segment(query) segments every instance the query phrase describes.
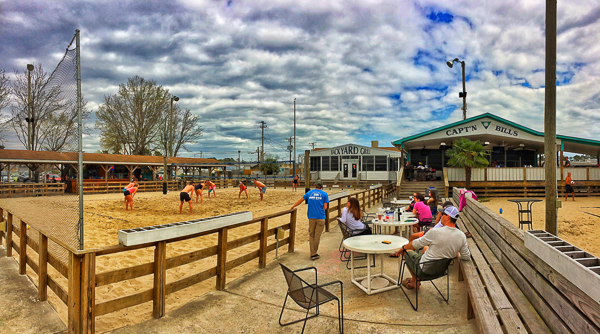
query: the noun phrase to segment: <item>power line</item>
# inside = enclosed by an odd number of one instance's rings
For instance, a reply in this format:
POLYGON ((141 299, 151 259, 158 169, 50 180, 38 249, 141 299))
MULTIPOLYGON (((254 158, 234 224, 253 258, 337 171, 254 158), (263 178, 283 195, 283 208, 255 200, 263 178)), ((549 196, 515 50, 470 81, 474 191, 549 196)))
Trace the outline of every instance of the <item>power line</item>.
POLYGON ((313 142, 308 144, 312 146, 312 150, 314 150, 316 143, 317 142, 313 142))

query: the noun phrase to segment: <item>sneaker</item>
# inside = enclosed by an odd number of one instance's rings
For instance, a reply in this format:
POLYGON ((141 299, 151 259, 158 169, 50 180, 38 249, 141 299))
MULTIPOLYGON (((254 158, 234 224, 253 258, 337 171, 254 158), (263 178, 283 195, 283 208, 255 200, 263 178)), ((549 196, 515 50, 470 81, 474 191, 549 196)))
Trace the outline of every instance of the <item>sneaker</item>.
POLYGON ((311 255, 311 260, 314 260, 319 259, 320 256, 317 254, 312 256, 311 255))

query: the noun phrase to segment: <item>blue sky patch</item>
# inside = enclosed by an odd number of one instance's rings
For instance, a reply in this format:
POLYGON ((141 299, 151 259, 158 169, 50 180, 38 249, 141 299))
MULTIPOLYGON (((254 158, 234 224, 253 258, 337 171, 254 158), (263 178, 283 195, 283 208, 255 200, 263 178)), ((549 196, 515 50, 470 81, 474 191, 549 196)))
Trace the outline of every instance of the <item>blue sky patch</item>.
POLYGON ((432 111, 432 116, 437 120, 445 120, 449 118, 452 113, 458 107, 455 105, 449 105, 445 107, 438 109, 432 111))
POLYGON ((452 14, 444 12, 434 12, 432 11, 428 16, 428 18, 432 21, 440 23, 447 23, 447 24, 452 22, 454 17, 452 14))
POLYGON ((400 94, 393 94, 388 96, 390 97, 388 98, 395 100, 400 100, 401 96, 400 94))

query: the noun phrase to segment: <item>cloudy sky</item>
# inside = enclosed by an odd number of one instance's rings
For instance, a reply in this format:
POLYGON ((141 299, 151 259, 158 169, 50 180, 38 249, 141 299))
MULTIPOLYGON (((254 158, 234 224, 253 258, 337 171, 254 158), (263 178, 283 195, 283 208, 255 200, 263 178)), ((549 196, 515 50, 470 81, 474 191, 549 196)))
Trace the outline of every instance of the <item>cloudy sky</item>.
MULTIPOLYGON (((320 148, 349 143, 369 145, 371 140, 379 140, 381 146, 391 146, 390 141, 462 119, 460 66, 449 69, 444 62, 457 57, 467 62, 468 117, 489 112, 543 132, 545 32, 545 1, 325 1, 321 0, 241 1, 0 1, 0 68, 12 74, 13 69, 24 70, 27 63, 42 64, 48 72, 56 66, 76 29, 82 30, 82 89, 89 106, 94 112, 105 95, 115 94, 119 84, 136 75, 155 80, 180 98, 179 105, 201 115, 205 134, 186 156, 203 151, 204 156, 234 157, 240 149, 247 160, 260 143, 259 121, 266 121, 265 152, 286 157, 287 138, 293 135, 293 99, 297 98, 297 150, 302 153, 314 141, 320 148)), ((558 2, 557 127, 559 134, 600 140, 600 6, 597 0, 572 0, 558 2)), ((86 152, 99 150, 98 132, 93 130, 83 143, 86 152)), ((9 148, 23 148, 15 139, 5 144, 9 148)))

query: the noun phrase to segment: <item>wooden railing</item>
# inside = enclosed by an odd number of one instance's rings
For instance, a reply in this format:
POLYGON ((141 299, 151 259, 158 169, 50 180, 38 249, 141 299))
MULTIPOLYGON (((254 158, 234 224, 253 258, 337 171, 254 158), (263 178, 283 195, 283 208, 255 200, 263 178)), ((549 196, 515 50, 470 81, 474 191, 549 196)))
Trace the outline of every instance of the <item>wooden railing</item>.
POLYGON ((325 229, 327 233, 330 228, 330 222, 335 221, 337 217, 341 217, 343 208, 342 201, 345 198, 344 205, 350 197, 355 197, 359 202, 364 210, 380 202, 384 198, 388 197, 395 193, 398 188, 395 184, 389 184, 375 189, 370 189, 353 193, 347 196, 341 197, 336 200, 335 207, 330 201, 328 209, 326 212, 325 229), (334 217, 330 217, 330 212, 334 212, 338 213, 334 217))
POLYGON ((288 252, 294 252, 297 209, 284 211, 256 218, 251 221, 183 237, 129 247, 118 245, 82 251, 73 249, 56 239, 39 230, 39 240, 35 241, 27 235, 27 224, 21 220, 18 226, 13 225, 13 213, 0 208, 0 214, 6 214, 7 232, 0 232, 0 245, 4 236, 6 240, 7 256, 12 256, 13 248, 19 255, 19 266, 20 274, 26 274, 26 264, 39 276, 39 297, 42 301, 47 299, 48 286, 68 308, 68 321, 67 325, 69 333, 95 333, 95 317, 151 301, 153 302, 153 317, 159 318, 165 315, 165 296, 216 276, 216 288, 220 290, 225 288, 227 271, 258 258, 260 269, 266 266, 268 252, 276 248, 276 242, 268 244, 268 237, 275 235, 278 228, 289 231, 288 236, 279 241, 279 246, 288 245, 288 252), (152 262, 141 264, 107 272, 96 273, 96 258, 108 255, 147 248, 154 248, 154 257, 152 262), (144 291, 96 304, 95 289, 102 286, 146 276, 154 275, 153 287, 144 291), (212 234, 218 235, 217 245, 167 258, 166 244, 212 234), (166 284, 167 270, 175 268, 217 255, 215 266, 166 284), (260 223, 259 232, 233 240, 228 240, 228 231, 241 227, 260 223), (68 252, 68 266, 59 261, 54 254, 48 253, 48 239, 52 240, 68 252), (228 251, 250 244, 259 240, 259 248, 234 259, 228 260, 228 251), (269 220, 289 215, 289 222, 282 225, 269 227, 269 220), (49 275, 48 263, 63 277, 49 275), (68 287, 64 287, 57 283, 64 278, 68 280, 68 287), (30 256, 27 251, 27 245, 38 255, 30 256), (13 242, 13 235, 19 236, 19 244, 13 242), (33 259, 37 257, 37 265, 33 259))
MULTIPOLYGON (((126 181, 118 182, 86 182, 84 179, 83 188, 83 194, 110 193, 121 193, 123 188, 130 183, 126 181)), ((163 183, 162 181, 138 181, 139 187, 138 191, 143 192, 153 192, 162 191, 163 183)), ((168 189, 170 191, 174 191, 178 190, 178 186, 177 181, 167 181, 168 189)))
POLYGON ((60 195, 64 194, 64 183, 58 183, 6 183, 0 185, 0 198, 25 197, 45 196, 52 195, 60 195))
MULTIPOLYGON (((545 167, 505 167, 499 168, 487 167, 485 168, 476 168, 472 169, 471 181, 482 182, 504 182, 527 181, 545 181, 545 167)), ((600 168, 596 167, 564 167, 561 173, 561 168, 557 168, 557 180, 563 180, 570 171, 573 181, 600 181, 600 168)), ((447 167, 443 169, 446 170, 447 177, 450 182, 460 182, 465 181, 465 173, 464 168, 447 167)))

